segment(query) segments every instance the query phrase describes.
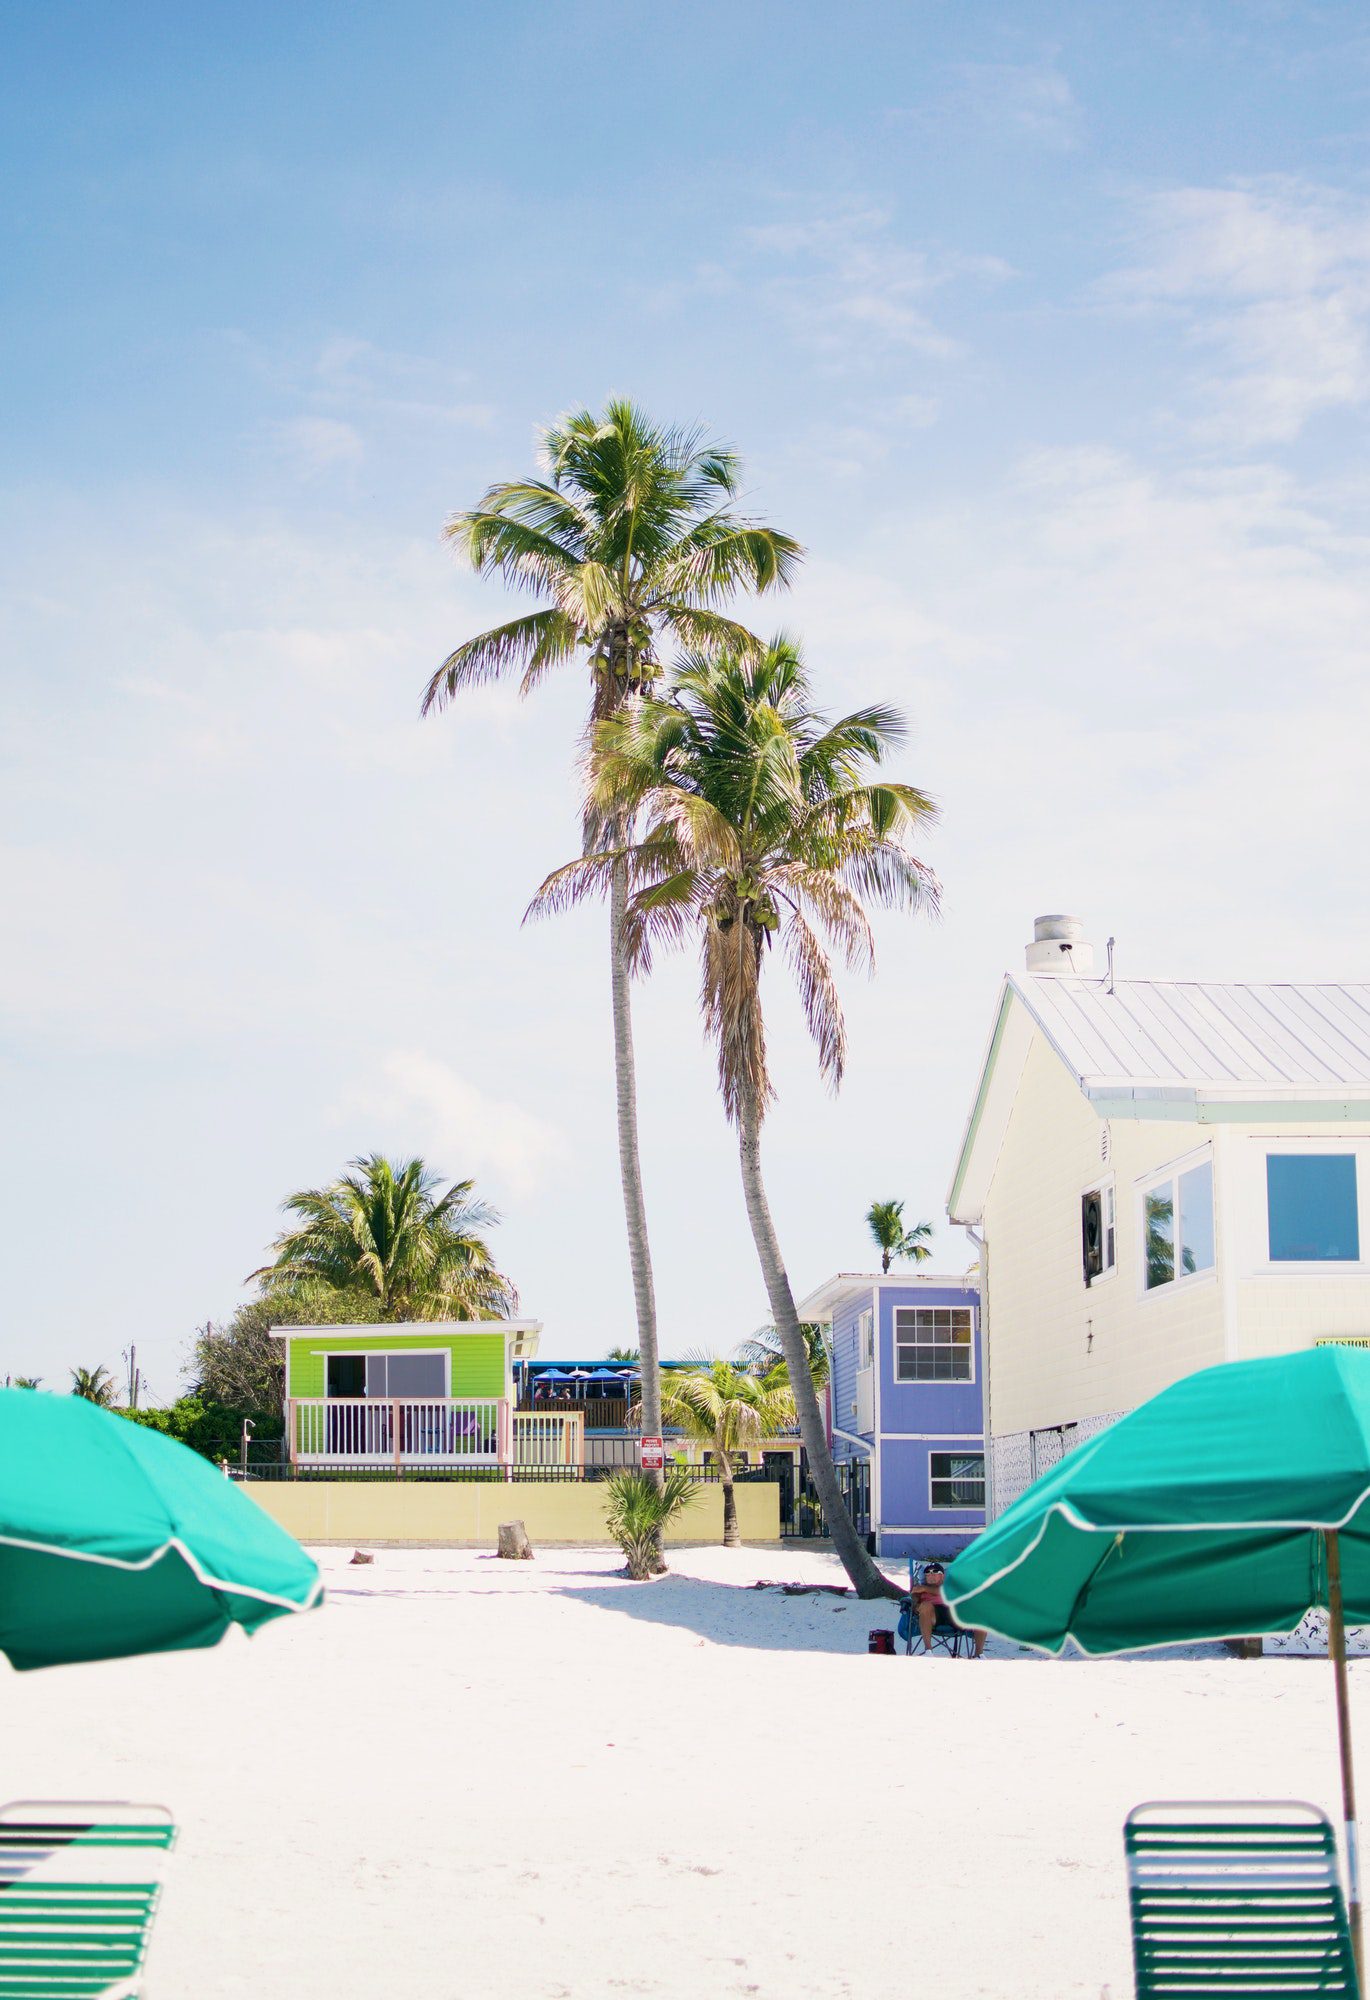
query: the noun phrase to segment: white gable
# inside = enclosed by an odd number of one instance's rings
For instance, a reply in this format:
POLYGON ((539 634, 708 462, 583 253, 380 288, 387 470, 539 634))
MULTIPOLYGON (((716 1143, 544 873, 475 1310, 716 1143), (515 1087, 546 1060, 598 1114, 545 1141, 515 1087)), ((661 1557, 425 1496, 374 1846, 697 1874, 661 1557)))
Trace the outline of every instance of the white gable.
POLYGON ((1364 1118, 1370 1110, 1370 984, 1253 984, 1102 979, 1030 974, 1006 977, 947 1204, 953 1221, 979 1222, 1033 1034, 1042 1035, 1101 1118, 1186 1118, 1201 1123, 1246 1116, 1275 1121, 1287 1115, 1364 1118))

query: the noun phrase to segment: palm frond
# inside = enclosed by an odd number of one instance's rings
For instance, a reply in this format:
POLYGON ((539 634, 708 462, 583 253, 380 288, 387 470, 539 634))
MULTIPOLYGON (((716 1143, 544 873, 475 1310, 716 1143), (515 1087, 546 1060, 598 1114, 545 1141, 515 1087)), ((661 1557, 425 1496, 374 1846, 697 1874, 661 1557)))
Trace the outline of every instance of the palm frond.
POLYGON ((522 669, 521 693, 527 693, 550 668, 574 656, 579 636, 574 622, 555 607, 534 612, 478 635, 455 649, 432 676, 425 689, 420 712, 424 715, 445 706, 461 689, 497 681, 511 670, 522 669))
POLYGON ((783 947, 797 986, 805 1024, 817 1050, 820 1072, 834 1090, 840 1083, 845 1065, 847 1043, 844 1013, 828 959, 817 937, 801 915, 794 911, 782 927, 783 947))

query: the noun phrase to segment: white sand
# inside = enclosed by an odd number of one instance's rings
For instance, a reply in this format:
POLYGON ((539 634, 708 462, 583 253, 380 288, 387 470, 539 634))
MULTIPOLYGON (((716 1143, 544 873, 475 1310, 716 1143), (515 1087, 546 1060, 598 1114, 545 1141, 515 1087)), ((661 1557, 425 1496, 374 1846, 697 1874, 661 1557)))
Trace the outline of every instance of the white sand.
MULTIPOLYGON (((1148 1796, 1301 1796, 1336 1807, 1331 1673, 1324 1661, 1203 1655, 1052 1664, 997 1646, 983 1663, 867 1657, 866 1632, 893 1609, 746 1590, 754 1577, 840 1581, 833 1559, 812 1550, 680 1551, 671 1578, 634 1587, 607 1551, 551 1550, 521 1566, 466 1552, 380 1551, 369 1569, 323 1551, 332 1597, 323 1611, 205 1653, 16 1676, 0 1662, 0 1794, 165 1799, 184 1828, 150 1960, 150 2000, 273 1994, 347 2000, 405 1993, 436 2000, 606 2000, 606 1996, 980 1996, 1049 2000, 1131 1994, 1120 1831, 1128 1806, 1148 1796)), ((1370 1780, 1370 1666, 1351 1676, 1370 1780)))

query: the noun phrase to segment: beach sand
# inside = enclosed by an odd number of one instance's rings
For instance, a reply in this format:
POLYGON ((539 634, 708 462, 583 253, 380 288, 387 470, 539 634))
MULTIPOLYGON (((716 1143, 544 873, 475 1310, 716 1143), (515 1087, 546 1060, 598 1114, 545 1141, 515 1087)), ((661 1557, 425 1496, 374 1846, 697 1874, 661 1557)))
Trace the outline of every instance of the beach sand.
MULTIPOLYGON (((0 1661, 0 1796, 119 1797, 167 1801, 183 1828, 149 1960, 148 2000, 275 1994, 334 2000, 404 1993, 453 2000, 605 2000, 605 1996, 760 1996, 768 2000, 912 1993, 1050 2000, 1132 1993, 1120 1831, 1128 1807, 1147 1797, 1306 1797, 1337 1813, 1331 1670, 1312 1658, 1240 1661, 1212 1649, 1107 1662, 1047 1662, 997 1643, 983 1662, 868 1657, 867 1632, 894 1608, 747 1588, 756 1579, 841 1582, 834 1558, 812 1549, 674 1551, 669 1578, 632 1586, 611 1551, 546 1549, 526 1565, 465 1551, 378 1550, 373 1566, 349 1566, 347 1550, 320 1551, 331 1594, 324 1610, 206 1652, 17 1676, 0 1661)), ((1352 1696, 1370 1771, 1370 1667, 1355 1667, 1352 1696)))

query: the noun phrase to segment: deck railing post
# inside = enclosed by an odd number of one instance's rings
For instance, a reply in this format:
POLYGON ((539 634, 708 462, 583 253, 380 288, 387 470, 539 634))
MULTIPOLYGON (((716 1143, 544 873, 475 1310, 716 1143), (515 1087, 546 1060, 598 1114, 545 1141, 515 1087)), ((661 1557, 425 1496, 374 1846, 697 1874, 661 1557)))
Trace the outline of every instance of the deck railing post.
POLYGON ((395 1468, 398 1476, 402 1471, 403 1465, 402 1422, 402 1406, 400 1401, 394 1399, 391 1404, 391 1416, 393 1432, 392 1442, 395 1468))

